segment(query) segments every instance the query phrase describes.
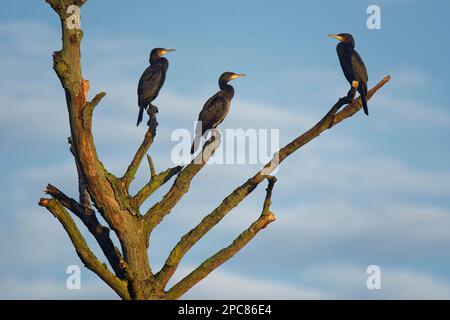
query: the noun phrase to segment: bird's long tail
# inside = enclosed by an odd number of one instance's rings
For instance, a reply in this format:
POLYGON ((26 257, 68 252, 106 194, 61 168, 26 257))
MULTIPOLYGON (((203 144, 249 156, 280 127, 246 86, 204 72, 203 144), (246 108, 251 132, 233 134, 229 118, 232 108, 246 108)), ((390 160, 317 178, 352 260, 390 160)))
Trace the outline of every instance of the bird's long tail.
POLYGON ((139 125, 142 121, 143 117, 144 107, 140 106, 140 108, 138 116, 137 123, 136 125, 139 126, 139 125))
POLYGON ((367 93, 367 85, 362 83, 360 92, 362 104, 364 112, 367 115, 369 115, 367 103, 367 97, 366 99, 367 93))

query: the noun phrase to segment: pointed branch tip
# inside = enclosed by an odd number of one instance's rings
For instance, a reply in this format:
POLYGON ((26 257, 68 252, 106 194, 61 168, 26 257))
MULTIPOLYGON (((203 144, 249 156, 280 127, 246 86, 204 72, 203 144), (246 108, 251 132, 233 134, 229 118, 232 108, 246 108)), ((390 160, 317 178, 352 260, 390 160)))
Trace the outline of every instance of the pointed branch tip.
POLYGON ((52 199, 45 198, 41 198, 38 203, 40 206, 47 207, 49 204, 51 200, 52 199))
MULTIPOLYGON (((89 106, 90 104, 91 108, 93 108, 98 105, 99 102, 106 96, 106 92, 101 92, 97 94, 89 103, 89 106)), ((86 79, 85 81, 87 81, 86 79)))
POLYGON ((150 155, 147 154, 147 159, 151 175, 152 180, 156 175, 156 173, 153 161, 150 155))

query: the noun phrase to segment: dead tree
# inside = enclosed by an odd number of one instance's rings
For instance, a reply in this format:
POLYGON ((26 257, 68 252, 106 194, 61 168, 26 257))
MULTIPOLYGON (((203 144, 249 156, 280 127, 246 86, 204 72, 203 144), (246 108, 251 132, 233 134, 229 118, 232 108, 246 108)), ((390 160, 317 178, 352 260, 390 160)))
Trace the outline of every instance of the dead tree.
MULTIPOLYGON (((61 223, 71 240, 79 257, 86 267, 95 273, 123 299, 177 299, 241 249, 262 229, 275 220, 275 215, 270 211, 271 195, 276 179, 269 174, 290 155, 325 131, 359 111, 361 107, 360 99, 354 99, 355 90, 351 88, 346 97, 340 98, 327 114, 314 126, 275 153, 272 160, 228 195, 217 207, 200 221, 197 226, 184 235, 170 253, 161 270, 157 272, 151 269, 148 258, 148 251, 150 234, 188 191, 191 181, 203 167, 219 144, 221 139, 210 139, 197 157, 204 157, 203 161, 196 159, 184 166, 178 166, 156 173, 151 157, 146 154, 154 140, 157 123, 153 113, 149 127, 140 146, 122 177, 117 177, 107 170, 98 157, 91 129, 93 112, 106 93, 100 91, 92 100, 88 100, 89 81, 83 79, 80 58, 80 45, 83 35, 82 29, 69 27, 67 19, 84 4, 87 0, 46 0, 60 18, 62 34, 62 49, 53 53, 53 67, 64 89, 70 122, 70 150, 73 155, 78 173, 79 201, 65 195, 62 191, 49 184, 46 189, 49 198, 42 198, 39 204, 49 210, 61 223), (202 263, 188 275, 170 288, 165 287, 187 252, 234 208, 239 204, 265 180, 268 184, 260 216, 227 247, 220 250, 202 263), (110 269, 93 254, 70 214, 79 218, 97 241, 110 266, 110 269), (150 169, 150 180, 135 194, 130 194, 129 187, 141 162, 146 155, 150 169), (168 192, 146 212, 141 212, 140 207, 149 196, 174 177, 175 178, 168 192), (115 247, 110 237, 110 229, 116 234, 121 248, 115 247), (96 215, 100 215, 109 226, 102 226, 96 215)), ((369 91, 367 98, 371 98, 375 92, 391 79, 388 75, 369 91)))

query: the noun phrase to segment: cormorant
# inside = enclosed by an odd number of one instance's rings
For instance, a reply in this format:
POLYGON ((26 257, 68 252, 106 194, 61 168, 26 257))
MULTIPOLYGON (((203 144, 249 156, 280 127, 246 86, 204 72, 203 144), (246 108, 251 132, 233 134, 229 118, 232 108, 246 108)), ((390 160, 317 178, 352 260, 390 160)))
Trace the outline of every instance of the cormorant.
POLYGON ((150 54, 149 60, 150 66, 146 68, 141 77, 138 84, 137 95, 138 93, 138 104, 140 109, 137 121, 138 126, 142 120, 144 111, 158 95, 160 90, 164 83, 166 74, 169 64, 168 60, 162 56, 176 50, 174 49, 154 48, 150 54))
POLYGON ((191 154, 193 154, 201 139, 201 138, 206 131, 210 129, 215 128, 224 120, 229 111, 231 101, 234 95, 234 89, 228 82, 237 78, 245 76, 245 74, 238 74, 231 72, 224 72, 220 77, 218 83, 221 90, 207 100, 200 113, 198 119, 197 127, 195 131, 196 136, 195 137, 191 149, 191 154))
POLYGON ((367 88, 368 76, 366 68, 364 63, 362 59, 358 53, 355 49, 355 43, 354 39, 352 35, 348 33, 342 33, 334 35, 327 35, 340 41, 340 42, 337 46, 337 52, 342 69, 346 78, 348 82, 352 85, 354 81, 358 81, 358 85, 357 90, 360 94, 363 108, 366 115, 368 115, 368 110, 366 97, 367 93, 367 88))

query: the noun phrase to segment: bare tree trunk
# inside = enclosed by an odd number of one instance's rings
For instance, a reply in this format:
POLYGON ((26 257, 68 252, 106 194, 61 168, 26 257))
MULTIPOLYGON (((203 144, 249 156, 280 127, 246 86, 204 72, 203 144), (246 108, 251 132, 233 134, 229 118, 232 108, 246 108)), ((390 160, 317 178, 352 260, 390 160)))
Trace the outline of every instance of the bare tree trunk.
MULTIPOLYGON (((49 184, 45 191, 52 198, 42 198, 38 204, 47 208, 60 222, 68 234, 80 258, 87 268, 93 271, 123 299, 177 299, 219 266, 237 253, 261 230, 276 219, 270 209, 271 195, 276 180, 270 174, 284 159, 331 127, 359 111, 361 107, 360 98, 354 100, 355 89, 350 90, 346 97, 341 98, 315 126, 291 142, 274 155, 273 160, 225 198, 219 206, 205 217, 196 227, 183 236, 171 252, 162 269, 156 273, 151 270, 148 257, 149 238, 152 231, 175 206, 188 190, 192 180, 210 158, 220 143, 220 137, 210 139, 204 146, 201 154, 185 167, 177 166, 156 174, 151 157, 147 155, 151 179, 134 195, 129 194, 129 187, 134 178, 136 172, 154 139, 157 125, 155 112, 150 112, 150 125, 140 146, 123 176, 118 178, 106 170, 97 155, 91 129, 93 111, 106 94, 100 91, 92 100, 88 101, 89 82, 83 79, 80 58, 80 45, 83 35, 82 29, 69 27, 67 21, 73 12, 73 6, 81 7, 87 0, 46 0, 60 18, 62 33, 62 50, 53 53, 54 69, 65 91, 71 131, 69 142, 78 172, 80 201, 70 198, 57 188, 49 184), (261 215, 251 226, 243 232, 227 247, 217 252, 171 288, 166 289, 167 284, 187 251, 255 189, 264 180, 269 181, 261 215), (112 270, 100 262, 90 249, 69 212, 78 217, 96 239, 112 270), (145 213, 140 213, 140 207, 149 196, 176 175, 176 177, 169 191, 145 213), (120 249, 115 247, 110 237, 110 230, 114 231, 120 242, 120 249), (102 226, 97 218, 98 212, 109 226, 102 226), (337 110, 348 104, 341 112, 337 110), (96 210, 91 207, 91 201, 96 210)), ((389 75, 368 92, 368 99, 389 80, 389 75)))

